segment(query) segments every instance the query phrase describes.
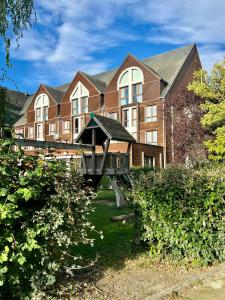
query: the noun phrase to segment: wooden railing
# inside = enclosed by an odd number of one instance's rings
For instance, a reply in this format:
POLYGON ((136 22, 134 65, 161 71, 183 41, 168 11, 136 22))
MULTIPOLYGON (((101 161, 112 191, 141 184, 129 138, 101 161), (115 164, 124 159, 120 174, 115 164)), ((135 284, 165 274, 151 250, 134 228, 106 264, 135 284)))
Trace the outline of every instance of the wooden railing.
POLYGON ((101 175, 105 174, 108 175, 125 174, 129 173, 129 155, 126 153, 107 153, 106 156, 105 164, 104 165, 102 169, 102 167, 103 153, 96 153, 94 158, 95 162, 93 167, 93 163, 92 154, 84 154, 83 156, 83 160, 81 160, 81 167, 79 171, 82 174, 90 174, 101 175))

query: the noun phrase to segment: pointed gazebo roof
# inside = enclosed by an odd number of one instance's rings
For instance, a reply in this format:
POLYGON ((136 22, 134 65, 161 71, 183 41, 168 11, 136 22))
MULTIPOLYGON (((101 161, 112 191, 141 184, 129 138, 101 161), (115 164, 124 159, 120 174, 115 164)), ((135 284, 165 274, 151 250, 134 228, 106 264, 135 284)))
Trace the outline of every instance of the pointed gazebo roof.
POLYGON ((83 142, 81 143, 90 144, 92 143, 92 131, 91 129, 95 128, 96 130, 96 145, 102 145, 106 140, 106 139, 119 141, 131 143, 135 143, 136 141, 133 137, 122 125, 118 120, 116 120, 99 115, 94 115, 96 114, 91 113, 89 122, 86 125, 82 130, 76 139, 76 143, 83 142))

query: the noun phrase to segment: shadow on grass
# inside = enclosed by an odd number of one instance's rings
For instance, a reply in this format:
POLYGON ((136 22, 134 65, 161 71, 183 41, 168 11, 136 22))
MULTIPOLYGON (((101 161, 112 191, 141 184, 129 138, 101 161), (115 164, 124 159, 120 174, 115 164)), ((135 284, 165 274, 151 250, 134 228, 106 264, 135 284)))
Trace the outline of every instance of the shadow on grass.
MULTIPOLYGON (((90 219, 98 231, 103 231, 104 238, 102 240, 97 233, 91 233, 91 238, 95 239, 94 247, 82 245, 73 249, 75 253, 81 255, 86 260, 95 260, 97 254, 99 257, 95 266, 91 269, 92 279, 97 280, 105 270, 110 268, 118 270, 124 268, 126 259, 127 260, 135 257, 143 251, 143 248, 135 245, 133 241, 134 237, 134 229, 133 222, 129 221, 125 223, 121 222, 110 222, 110 217, 114 216, 131 213, 133 209, 129 208, 123 208, 117 209, 116 204, 115 195, 113 191, 99 191, 97 200, 93 204, 95 211, 90 215, 90 219), (96 277, 96 272, 99 275, 96 277)), ((82 271, 79 275, 85 275, 86 271, 82 271)), ((90 272, 90 268, 87 272, 90 272)))

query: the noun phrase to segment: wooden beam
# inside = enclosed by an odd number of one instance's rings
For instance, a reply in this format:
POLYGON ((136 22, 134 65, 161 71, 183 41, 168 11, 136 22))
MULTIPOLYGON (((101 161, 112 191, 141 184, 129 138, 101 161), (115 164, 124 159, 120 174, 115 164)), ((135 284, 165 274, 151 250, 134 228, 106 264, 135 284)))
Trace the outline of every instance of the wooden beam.
POLYGON ((86 175, 88 173, 86 161, 85 156, 83 153, 81 157, 83 164, 83 168, 85 172, 86 175))
POLYGON ((80 144, 59 143, 59 142, 40 141, 35 140, 23 139, 15 139, 12 141, 15 141, 18 145, 23 146, 30 146, 40 148, 49 148, 62 149, 73 150, 80 149, 93 150, 93 146, 92 145, 80 144))
POLYGON ((92 151, 92 174, 94 175, 96 171, 95 169, 96 169, 95 153, 96 139, 96 130, 94 127, 92 130, 92 148, 93 146, 92 151))
POLYGON ((109 137, 108 139, 107 137, 106 144, 104 147, 104 151, 102 160, 100 170, 101 174, 102 173, 104 169, 106 158, 108 152, 110 141, 109 137))

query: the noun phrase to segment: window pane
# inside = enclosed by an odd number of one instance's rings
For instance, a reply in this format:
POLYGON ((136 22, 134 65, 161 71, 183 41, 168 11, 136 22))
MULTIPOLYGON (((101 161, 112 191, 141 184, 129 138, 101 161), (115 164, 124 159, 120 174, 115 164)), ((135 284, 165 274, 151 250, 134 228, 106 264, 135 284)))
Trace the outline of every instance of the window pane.
POLYGON ((49 125, 50 130, 49 128, 49 134, 52 135, 56 133, 56 123, 52 123, 50 124, 49 125))
POLYGON ((140 83, 132 85, 133 100, 133 104, 134 103, 142 102, 142 83, 140 83))
POLYGON ((129 127, 130 123, 129 117, 128 110, 123 110, 123 118, 122 123, 124 127, 129 127))
POLYGON ((142 81, 142 79, 141 72, 137 69, 132 69, 132 82, 141 81, 142 81))
POLYGON ((88 97, 82 97, 81 100, 81 113, 87 113, 88 111, 88 97))
POLYGON ((36 121, 41 121, 41 108, 37 108, 36 111, 36 121))
POLYGON ((106 116, 109 118, 117 120, 117 113, 115 112, 110 112, 109 114, 108 112, 106 116))
POLYGON ((77 87, 72 96, 72 98, 78 98, 79 94, 78 89, 78 87, 77 87))
POLYGON ((151 156, 144 156, 144 166, 146 166, 153 167, 154 165, 154 158, 151 156))
POLYGON ((156 140, 158 139, 157 135, 157 131, 150 131, 146 132, 146 143, 153 144, 157 144, 158 141, 156 140))
POLYGON ((128 87, 124 87, 120 89, 120 95, 121 105, 127 105, 129 102, 129 91, 128 87))
POLYGON ((64 124, 64 133, 69 133, 70 126, 70 122, 69 121, 65 121, 64 124))
POLYGON ((132 127, 136 127, 137 125, 137 110, 138 109, 134 108, 132 110, 132 127))
POLYGON ((76 118, 74 120, 74 132, 75 134, 79 133, 79 120, 80 119, 76 118))
POLYGON ((145 109, 145 120, 146 122, 150 122, 157 121, 157 106, 155 105, 151 105, 153 106, 147 106, 145 109))
POLYGON ((72 113, 73 115, 77 115, 78 113, 78 99, 73 99, 72 102, 72 113))
POLYGON ((124 73, 120 81, 120 85, 127 85, 129 82, 129 75, 128 71, 124 73))
POLYGON ((46 120, 48 120, 48 106, 44 106, 46 107, 43 107, 43 118, 44 122, 46 120))

